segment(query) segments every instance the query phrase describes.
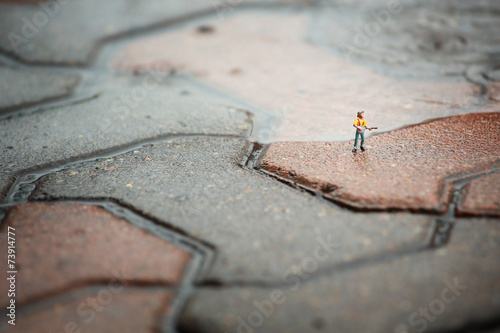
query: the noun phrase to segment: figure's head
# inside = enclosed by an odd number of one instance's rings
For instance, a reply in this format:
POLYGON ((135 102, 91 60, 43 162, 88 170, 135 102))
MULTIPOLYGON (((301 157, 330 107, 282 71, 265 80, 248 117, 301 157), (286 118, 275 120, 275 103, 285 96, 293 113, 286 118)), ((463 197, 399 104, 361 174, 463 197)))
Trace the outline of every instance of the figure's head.
POLYGON ((357 112, 357 117, 362 119, 364 116, 364 111, 361 111, 357 112))

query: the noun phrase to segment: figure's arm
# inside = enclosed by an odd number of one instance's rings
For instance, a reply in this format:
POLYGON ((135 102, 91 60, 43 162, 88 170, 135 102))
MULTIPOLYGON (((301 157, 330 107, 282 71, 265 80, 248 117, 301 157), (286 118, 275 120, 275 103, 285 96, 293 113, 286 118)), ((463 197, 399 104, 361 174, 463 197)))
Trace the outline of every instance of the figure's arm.
POLYGON ((360 130, 362 129, 358 126, 354 124, 353 123, 353 127, 354 127, 359 130, 360 130))

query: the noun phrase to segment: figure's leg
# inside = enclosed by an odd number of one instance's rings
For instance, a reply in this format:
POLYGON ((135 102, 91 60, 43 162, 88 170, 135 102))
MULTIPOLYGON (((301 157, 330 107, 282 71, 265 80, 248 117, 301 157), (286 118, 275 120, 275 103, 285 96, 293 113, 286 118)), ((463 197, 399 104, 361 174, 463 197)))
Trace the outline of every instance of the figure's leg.
POLYGON ((360 133, 359 134, 356 130, 355 138, 354 147, 356 150, 358 142, 358 138, 360 133))
POLYGON ((364 146, 364 132, 362 133, 360 133, 361 139, 360 148, 363 148, 364 146))

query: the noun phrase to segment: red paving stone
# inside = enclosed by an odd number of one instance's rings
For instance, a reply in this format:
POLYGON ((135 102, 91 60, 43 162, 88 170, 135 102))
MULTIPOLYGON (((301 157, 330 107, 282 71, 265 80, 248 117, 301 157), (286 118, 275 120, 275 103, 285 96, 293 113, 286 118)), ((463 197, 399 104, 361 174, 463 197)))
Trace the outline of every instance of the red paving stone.
POLYGON ((463 197, 457 208, 458 215, 481 215, 500 216, 500 174, 497 173, 477 179, 472 181, 465 187, 463 197))
POLYGON ((73 298, 67 301, 62 301, 40 310, 22 314, 16 322, 16 327, 6 332, 40 332, 47 333, 64 332, 93 333, 97 332, 120 333, 158 332, 161 316, 167 312, 171 301, 171 296, 169 292, 153 290, 124 289, 114 294, 106 288, 82 296, 73 298))
MULTIPOLYGON (((258 167, 278 175, 318 190, 323 190, 327 198, 359 209, 406 209, 444 212, 452 186, 444 180, 448 177, 464 175, 473 172, 488 170, 500 161, 500 151, 497 146, 500 139, 500 113, 493 114, 473 114, 446 118, 368 138, 365 143, 366 152, 351 153, 353 142, 314 142, 306 143, 296 142, 271 144, 262 159, 258 167)), ((496 191, 486 194, 495 196, 496 191)))
POLYGON ((307 13, 293 13, 245 12, 229 16, 223 20, 214 19, 205 23, 213 28, 212 34, 199 33, 195 26, 188 26, 132 42, 118 53, 111 65, 117 69, 130 71, 157 68, 167 71, 172 70, 195 77, 205 83, 262 109, 279 118, 277 124, 265 125, 261 131, 274 132, 268 141, 331 141, 348 140, 351 136, 353 119, 359 110, 369 110, 366 115, 369 124, 384 130, 396 129, 406 124, 416 124, 428 119, 481 111, 495 111, 499 109, 497 101, 481 107, 477 105, 477 87, 461 78, 453 80, 419 80, 387 77, 361 65, 349 62, 341 56, 307 42, 305 36, 312 21, 307 13))
MULTIPOLYGON (((184 270, 190 258, 190 254, 183 250, 114 216, 103 209, 94 206, 71 203, 29 203, 19 205, 12 208, 2 226, 1 238, 4 245, 8 226, 14 227, 16 236, 16 264, 18 268, 16 302, 22 303, 48 295, 79 287, 83 285, 96 283, 100 284, 117 283, 123 284, 131 281, 145 284, 149 283, 171 285, 176 284, 182 278, 184 270)), ((0 279, 0 290, 7 290, 7 279, 0 279)), ((0 266, 1 271, 7 271, 6 262, 2 259, 0 266)), ((6 294, 2 292, 0 305, 7 303, 6 294)))

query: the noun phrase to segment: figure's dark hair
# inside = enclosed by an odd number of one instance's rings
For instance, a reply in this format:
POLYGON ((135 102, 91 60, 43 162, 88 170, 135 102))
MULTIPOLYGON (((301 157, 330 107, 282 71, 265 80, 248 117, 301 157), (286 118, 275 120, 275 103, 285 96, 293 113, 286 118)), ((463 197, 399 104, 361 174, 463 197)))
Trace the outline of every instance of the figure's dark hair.
POLYGON ((357 117, 361 116, 359 115, 365 112, 364 111, 361 111, 357 112, 357 117))

